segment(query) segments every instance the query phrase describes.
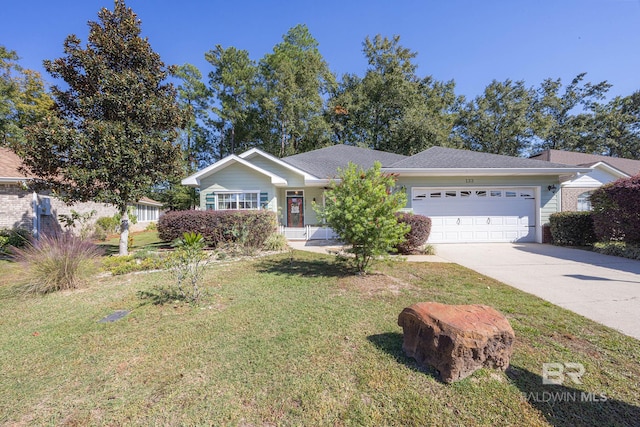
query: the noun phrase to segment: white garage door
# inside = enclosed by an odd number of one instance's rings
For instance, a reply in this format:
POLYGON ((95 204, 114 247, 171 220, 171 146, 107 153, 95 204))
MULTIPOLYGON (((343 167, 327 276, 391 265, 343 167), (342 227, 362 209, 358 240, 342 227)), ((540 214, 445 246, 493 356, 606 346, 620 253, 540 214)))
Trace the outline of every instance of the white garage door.
POLYGON ((479 242, 535 242, 535 193, 533 188, 521 188, 507 189, 503 188, 443 189, 435 189, 413 188, 412 193, 412 205, 414 213, 430 217, 432 221, 432 228, 428 243, 479 242))

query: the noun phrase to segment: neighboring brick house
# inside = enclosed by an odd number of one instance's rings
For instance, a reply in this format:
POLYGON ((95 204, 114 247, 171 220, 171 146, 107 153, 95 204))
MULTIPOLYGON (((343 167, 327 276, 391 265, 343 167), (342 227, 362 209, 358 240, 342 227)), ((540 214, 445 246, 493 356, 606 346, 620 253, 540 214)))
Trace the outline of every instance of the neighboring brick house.
POLYGON ((550 162, 578 166, 589 167, 592 171, 588 173, 565 178, 560 180, 560 205, 562 211, 580 211, 591 210, 590 196, 594 190, 605 184, 619 179, 637 175, 640 171, 640 160, 629 159, 598 155, 549 149, 531 158, 550 162))
MULTIPOLYGON (((82 214, 96 210, 93 220, 105 216, 110 217, 117 213, 117 209, 111 205, 101 203, 89 202, 76 203, 70 206, 47 193, 36 193, 27 189, 26 182, 30 179, 18 170, 22 162, 19 157, 9 149, 0 147, 0 229, 24 228, 32 231, 33 235, 57 233, 63 229, 58 219, 60 214, 69 215, 73 210, 82 214)), ((151 222, 157 220, 161 212, 161 203, 147 198, 144 198, 135 204, 138 223, 131 226, 132 230, 144 229, 151 222)))

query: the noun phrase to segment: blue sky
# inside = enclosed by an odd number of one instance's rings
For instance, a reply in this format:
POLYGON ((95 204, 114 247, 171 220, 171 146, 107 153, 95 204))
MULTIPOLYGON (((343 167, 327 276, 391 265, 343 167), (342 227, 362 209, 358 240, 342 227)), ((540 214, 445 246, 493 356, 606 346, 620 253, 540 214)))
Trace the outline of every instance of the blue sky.
MULTIPOLYGON (((193 63, 206 75, 211 70, 203 55, 217 44, 248 50, 252 58, 257 60, 279 43, 288 29, 298 24, 306 24, 319 43, 319 49, 332 70, 339 76, 346 72, 362 75, 367 65, 362 52, 362 43, 367 35, 400 36, 402 45, 418 53, 419 76, 431 75, 440 80, 455 80, 457 93, 473 99, 493 80, 524 80, 527 86, 536 86, 546 78, 561 78, 565 84, 579 73, 587 72, 587 80, 595 83, 606 80, 613 84, 609 96, 628 95, 640 89, 640 0, 461 0, 383 1, 375 0, 259 1, 239 0, 209 1, 127 0, 127 5, 137 13, 142 22, 142 31, 166 64, 193 63)), ((101 7, 114 8, 110 0, 66 0, 59 2, 48 0, 9 0, 1 6, 0 44, 18 52, 23 67, 42 71, 42 60, 61 57, 64 38, 72 32, 86 42, 88 20, 97 20, 97 13, 101 7)), ((48 74, 43 73, 45 80, 54 82, 48 74)))

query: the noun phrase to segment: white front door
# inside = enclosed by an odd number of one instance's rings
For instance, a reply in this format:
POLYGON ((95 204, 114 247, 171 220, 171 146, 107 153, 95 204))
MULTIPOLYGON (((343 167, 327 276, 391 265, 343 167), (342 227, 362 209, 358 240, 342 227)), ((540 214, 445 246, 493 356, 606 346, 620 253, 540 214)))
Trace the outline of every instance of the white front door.
POLYGON ((445 189, 413 188, 412 193, 412 205, 414 213, 431 217, 432 227, 428 243, 483 242, 535 242, 536 208, 535 192, 533 188, 492 188, 445 189))

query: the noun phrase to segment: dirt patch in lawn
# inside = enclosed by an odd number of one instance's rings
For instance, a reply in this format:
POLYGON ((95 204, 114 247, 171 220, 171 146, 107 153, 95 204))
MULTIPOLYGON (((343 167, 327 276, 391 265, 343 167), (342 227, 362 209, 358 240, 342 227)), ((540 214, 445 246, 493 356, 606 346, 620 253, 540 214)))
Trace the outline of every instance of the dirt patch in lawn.
POLYGON ((404 290, 412 290, 417 289, 413 285, 400 279, 379 272, 376 272, 365 275, 358 275, 350 276, 339 279, 337 287, 343 291, 351 291, 355 290, 366 296, 371 297, 383 295, 398 295, 404 290))

